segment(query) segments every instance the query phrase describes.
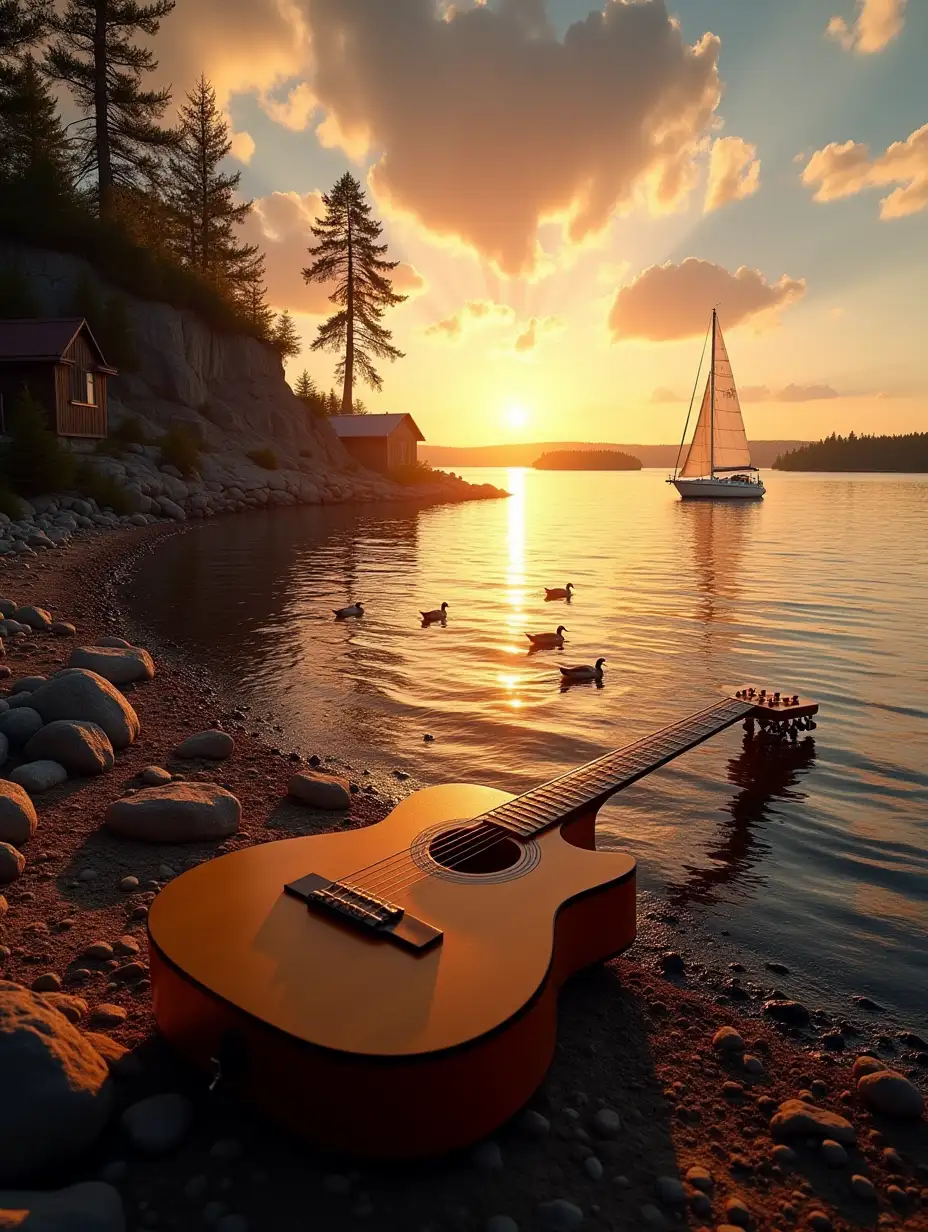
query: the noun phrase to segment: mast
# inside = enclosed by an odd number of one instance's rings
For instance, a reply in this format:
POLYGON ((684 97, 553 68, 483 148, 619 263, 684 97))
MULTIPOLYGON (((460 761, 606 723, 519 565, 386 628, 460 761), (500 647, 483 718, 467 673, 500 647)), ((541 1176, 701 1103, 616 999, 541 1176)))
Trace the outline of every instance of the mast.
POLYGON ((710 373, 710 476, 714 476, 714 421, 715 399, 715 367, 716 345, 716 309, 712 309, 712 331, 710 373))

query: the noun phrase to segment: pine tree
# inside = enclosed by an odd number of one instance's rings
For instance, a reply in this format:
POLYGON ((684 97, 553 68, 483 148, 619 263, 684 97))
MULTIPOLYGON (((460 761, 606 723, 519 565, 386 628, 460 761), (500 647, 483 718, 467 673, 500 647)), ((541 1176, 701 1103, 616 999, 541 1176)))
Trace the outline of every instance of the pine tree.
POLYGON ((313 380, 308 371, 304 369, 297 379, 294 388, 295 395, 304 401, 309 402, 310 399, 316 396, 317 391, 313 380))
POLYGON ((177 149, 170 157, 171 186, 168 197, 178 226, 177 245, 186 264, 200 271, 208 280, 221 289, 236 285, 246 273, 258 249, 256 245, 236 244, 233 229, 245 221, 251 209, 251 202, 237 203, 234 195, 239 185, 241 173, 225 174, 219 168, 232 147, 227 123, 218 107, 215 90, 202 74, 193 91, 187 94, 187 103, 180 111, 180 137, 177 149))
POLYGON ((50 197, 69 197, 73 186, 74 165, 69 143, 58 115, 56 103, 32 56, 27 53, 19 63, 4 70, 0 99, 0 176, 28 193, 31 201, 42 197, 46 206, 50 197))
POLYGON ((241 273, 235 288, 235 301, 240 313, 251 327, 256 336, 270 342, 272 338, 274 315, 267 303, 267 291, 265 283, 265 258, 263 253, 257 251, 246 268, 241 273))
POLYGON ((46 54, 46 70, 53 79, 67 84, 83 118, 74 126, 80 148, 80 177, 95 176, 101 214, 109 214, 118 188, 144 186, 156 183, 163 155, 176 145, 177 135, 159 124, 170 101, 170 88, 146 91, 142 87, 144 76, 158 67, 151 51, 132 42, 133 36, 157 34, 162 19, 172 11, 176 0, 155 0, 146 6, 134 0, 68 0, 63 13, 52 18, 52 27, 57 37, 46 54))
POLYGON ((391 344, 392 334, 380 324, 385 309, 403 302, 407 298, 394 292, 388 275, 399 263, 383 260, 388 245, 376 243, 382 232, 381 224, 370 217, 370 208, 360 183, 347 171, 323 199, 327 213, 310 228, 319 244, 309 250, 313 263, 302 271, 306 282, 335 282, 335 288, 329 299, 339 310, 320 325, 311 349, 344 352, 335 372, 343 381, 341 413, 352 413, 353 388, 356 371, 373 388, 380 389, 383 382, 373 363, 374 358, 394 361, 404 354, 391 344))
POLYGON ((8 59, 15 58, 28 48, 36 44, 46 31, 51 14, 51 0, 0 0, 0 66, 8 59))
POLYGON ((279 315, 274 324, 271 338, 272 344, 280 354, 282 360, 296 357, 302 351, 302 343, 297 329, 289 312, 285 310, 279 315))
POLYGON ((329 393, 325 397, 325 410, 327 415, 332 416, 342 413, 340 400, 336 394, 334 389, 330 389, 329 393))

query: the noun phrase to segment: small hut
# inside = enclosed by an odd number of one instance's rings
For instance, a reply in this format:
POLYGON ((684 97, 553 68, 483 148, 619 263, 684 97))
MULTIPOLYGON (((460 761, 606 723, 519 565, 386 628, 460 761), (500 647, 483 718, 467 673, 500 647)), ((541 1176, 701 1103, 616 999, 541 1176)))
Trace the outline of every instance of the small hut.
POLYGON ((370 469, 385 473, 399 466, 416 464, 417 458, 417 443, 425 439, 412 417, 408 414, 358 414, 331 416, 329 421, 349 453, 359 462, 370 469))
POLYGON ((51 426, 58 436, 70 439, 101 439, 107 437, 107 380, 117 372, 108 364, 86 321, 82 318, 40 319, 0 320, 0 426, 6 431, 5 419, 25 385, 34 399, 44 407, 51 426))

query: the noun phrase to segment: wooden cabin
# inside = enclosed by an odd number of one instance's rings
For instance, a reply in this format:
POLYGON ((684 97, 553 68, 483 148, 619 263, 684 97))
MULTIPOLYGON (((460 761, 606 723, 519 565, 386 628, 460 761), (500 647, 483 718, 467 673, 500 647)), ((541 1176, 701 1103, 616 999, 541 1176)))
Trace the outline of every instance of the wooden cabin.
POLYGON ((399 466, 416 464, 417 458, 417 443, 425 439, 410 414, 332 415, 329 421, 348 452, 360 463, 370 469, 385 473, 399 466))
POLYGON ((59 437, 71 439, 101 439, 107 437, 107 380, 117 372, 108 364, 86 321, 82 318, 40 319, 0 320, 0 427, 6 431, 6 419, 25 385, 36 400, 45 408, 50 425, 59 437))

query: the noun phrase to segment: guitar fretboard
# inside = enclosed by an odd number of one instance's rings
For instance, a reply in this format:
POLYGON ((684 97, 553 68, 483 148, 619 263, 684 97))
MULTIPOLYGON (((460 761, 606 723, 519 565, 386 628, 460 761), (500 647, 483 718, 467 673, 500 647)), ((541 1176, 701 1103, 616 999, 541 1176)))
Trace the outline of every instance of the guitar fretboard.
POLYGON ((493 823, 524 837, 532 836, 624 788, 745 717, 755 707, 749 702, 730 699, 709 707, 642 739, 554 779, 483 815, 480 820, 493 823))

